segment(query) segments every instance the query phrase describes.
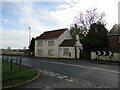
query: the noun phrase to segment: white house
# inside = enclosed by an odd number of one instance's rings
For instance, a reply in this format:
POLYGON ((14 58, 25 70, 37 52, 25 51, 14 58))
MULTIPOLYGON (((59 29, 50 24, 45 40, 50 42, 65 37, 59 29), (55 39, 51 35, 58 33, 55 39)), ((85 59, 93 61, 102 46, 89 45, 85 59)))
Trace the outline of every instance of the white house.
MULTIPOLYGON (((38 57, 45 57, 60 58, 75 58, 75 39, 74 41, 68 29, 66 28, 64 29, 62 29, 50 31, 45 32, 39 36, 37 38, 36 36, 35 43, 35 56, 38 57)), ((82 46, 78 39, 79 37, 77 36, 76 46, 77 48, 77 58, 79 58, 80 53, 80 49, 82 49, 82 46)))

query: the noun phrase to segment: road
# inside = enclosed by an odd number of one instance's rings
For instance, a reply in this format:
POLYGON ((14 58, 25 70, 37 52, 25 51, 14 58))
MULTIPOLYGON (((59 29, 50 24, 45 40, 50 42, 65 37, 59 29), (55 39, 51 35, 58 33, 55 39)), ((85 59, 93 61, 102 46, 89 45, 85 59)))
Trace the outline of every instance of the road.
MULTIPOLYGON (((95 88, 97 86, 99 88, 118 88, 119 83, 120 83, 118 79, 119 79, 120 71, 120 66, 115 65, 103 64, 86 61, 79 61, 64 59, 55 59, 35 58, 23 57, 22 63, 31 66, 33 68, 39 69, 42 74, 43 72, 43 76, 46 77, 46 82, 44 79, 39 78, 39 80, 30 84, 29 86, 29 84, 23 87, 30 87, 30 86, 39 88, 40 83, 43 83, 43 87, 61 88, 66 86, 68 83, 68 87, 72 86, 73 84, 73 88, 78 88, 82 86, 79 85, 84 83, 86 84, 82 85, 83 88, 83 86, 87 88, 87 87, 91 87, 95 88), (76 83, 80 82, 79 83, 79 84, 76 83), (57 85, 56 83, 57 80, 57 85), (51 77, 51 81, 50 79, 51 77), (59 81, 58 79, 59 77, 59 81), (42 81, 43 79, 44 81, 42 81), (45 83, 43 82, 45 81, 45 83), (73 82, 75 83, 72 83, 73 82), (48 86, 45 86, 46 85, 48 86)), ((11 56, 14 58, 17 56, 11 56)))

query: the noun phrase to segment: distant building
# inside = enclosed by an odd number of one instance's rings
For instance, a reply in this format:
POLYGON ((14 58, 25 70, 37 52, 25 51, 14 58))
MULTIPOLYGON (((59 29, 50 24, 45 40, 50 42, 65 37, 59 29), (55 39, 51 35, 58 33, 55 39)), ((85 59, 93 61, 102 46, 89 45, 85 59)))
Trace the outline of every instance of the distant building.
POLYGON ((50 31, 45 32, 39 36, 37 38, 36 36, 35 43, 35 56, 38 57, 45 57, 60 58, 74 58, 75 56, 75 44, 76 42, 77 52, 77 58, 81 57, 79 56, 80 54, 80 49, 82 49, 82 46, 78 39, 80 38, 77 35, 77 40, 75 43, 75 39, 74 41, 68 29, 66 28, 64 29, 62 29, 50 31))
POLYGON ((119 52, 120 54, 120 24, 115 24, 108 34, 109 40, 109 49, 114 52, 119 52))

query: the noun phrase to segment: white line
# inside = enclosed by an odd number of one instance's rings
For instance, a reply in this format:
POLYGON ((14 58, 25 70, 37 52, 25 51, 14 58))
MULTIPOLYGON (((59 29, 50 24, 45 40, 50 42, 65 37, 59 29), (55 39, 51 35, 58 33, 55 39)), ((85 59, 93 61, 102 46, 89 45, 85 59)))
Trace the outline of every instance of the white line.
POLYGON ((71 82, 73 82, 73 80, 69 79, 64 79, 71 82))
POLYGON ((68 78, 68 76, 63 76, 64 78, 68 78))
POLYGON ((57 73, 53 73, 58 76, 59 75, 61 75, 57 73))
POLYGON ((49 74, 48 72, 44 72, 42 73, 49 74))
POLYGON ((53 74, 53 72, 49 71, 47 71, 51 74, 53 74))
POLYGON ((54 74, 50 74, 48 75, 55 76, 54 74))
POLYGON ((59 76, 57 76, 58 78, 63 79, 63 77, 59 76))
POLYGON ((43 61, 41 62, 46 62, 51 63, 60 64, 70 66, 72 66, 84 68, 93 69, 97 70, 110 72, 114 73, 118 73, 116 74, 120 73, 120 72, 110 70, 97 68, 95 67, 90 67, 78 65, 72 64, 68 64, 56 62, 53 62, 49 61, 51 62, 47 61, 43 61))

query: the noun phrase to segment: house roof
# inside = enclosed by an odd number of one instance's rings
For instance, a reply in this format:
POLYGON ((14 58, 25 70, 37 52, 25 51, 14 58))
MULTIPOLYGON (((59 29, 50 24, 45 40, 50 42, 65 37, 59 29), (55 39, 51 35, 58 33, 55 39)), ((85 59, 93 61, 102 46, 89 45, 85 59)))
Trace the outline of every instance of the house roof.
POLYGON ((75 40, 71 39, 67 39, 63 41, 59 46, 74 46, 75 44, 75 40))
POLYGON ((68 29, 66 28, 64 29, 62 29, 50 31, 45 32, 39 36, 35 38, 38 39, 46 39, 53 38, 57 38, 66 30, 68 29))
POLYGON ((120 24, 115 24, 112 28, 108 34, 109 35, 118 35, 119 32, 120 34, 120 24))

